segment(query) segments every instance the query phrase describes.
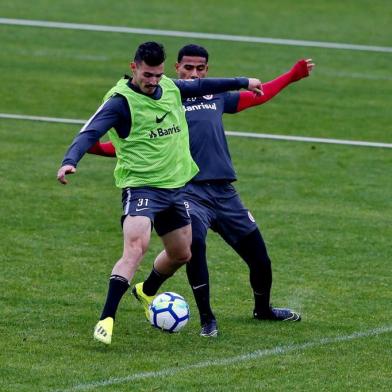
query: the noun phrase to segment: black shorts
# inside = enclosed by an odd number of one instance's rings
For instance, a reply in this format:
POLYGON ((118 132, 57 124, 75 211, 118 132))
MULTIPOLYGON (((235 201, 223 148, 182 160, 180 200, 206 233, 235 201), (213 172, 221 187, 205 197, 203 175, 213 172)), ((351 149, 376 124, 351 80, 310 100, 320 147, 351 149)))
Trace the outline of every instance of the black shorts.
POLYGON ((203 223, 206 231, 210 228, 221 235, 223 239, 231 245, 235 244, 241 239, 256 229, 257 225, 249 210, 244 207, 233 185, 229 182, 196 182, 188 183, 185 188, 185 197, 189 204, 189 212, 192 217, 195 216, 203 223))
POLYGON ((150 219, 158 235, 161 236, 191 223, 188 208, 188 204, 185 200, 184 188, 168 189, 145 187, 130 187, 124 188, 122 194, 123 214, 120 222, 123 223, 126 216, 146 216, 150 219))

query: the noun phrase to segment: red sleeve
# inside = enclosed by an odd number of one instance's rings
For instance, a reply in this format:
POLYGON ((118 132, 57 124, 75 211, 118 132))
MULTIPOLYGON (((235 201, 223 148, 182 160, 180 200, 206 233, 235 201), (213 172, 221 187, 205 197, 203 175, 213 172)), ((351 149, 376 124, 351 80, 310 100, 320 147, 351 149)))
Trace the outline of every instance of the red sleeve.
POLYGON ((112 143, 110 142, 103 143, 97 142, 96 144, 91 147, 88 151, 88 153, 89 153, 102 156, 112 157, 116 157, 116 152, 114 147, 112 143))
POLYGON ((268 101, 281 91, 284 88, 291 83, 301 79, 309 75, 309 71, 305 60, 300 60, 294 65, 290 71, 284 74, 269 82, 263 83, 263 89, 264 95, 257 95, 253 92, 249 91, 242 91, 241 90, 237 107, 237 112, 239 112, 250 107, 260 105, 268 101))

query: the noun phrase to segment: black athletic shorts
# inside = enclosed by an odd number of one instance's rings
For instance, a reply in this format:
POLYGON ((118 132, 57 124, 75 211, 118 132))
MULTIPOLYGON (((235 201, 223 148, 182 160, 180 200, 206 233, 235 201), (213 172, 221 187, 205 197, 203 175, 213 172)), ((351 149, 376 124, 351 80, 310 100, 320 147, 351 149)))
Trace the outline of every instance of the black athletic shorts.
POLYGON ((123 223, 126 216, 146 216, 150 219, 158 235, 161 236, 174 230, 185 226, 191 223, 188 208, 188 204, 185 200, 184 188, 167 189, 148 187, 129 187, 123 189, 122 195, 123 213, 120 223, 123 223))
POLYGON ((185 197, 189 205, 189 212, 192 217, 195 216, 203 223, 206 231, 210 228, 221 235, 224 240, 232 245, 256 229, 257 225, 249 210, 245 208, 240 198, 233 185, 227 181, 214 181, 210 182, 192 182, 187 184, 185 188, 185 197))

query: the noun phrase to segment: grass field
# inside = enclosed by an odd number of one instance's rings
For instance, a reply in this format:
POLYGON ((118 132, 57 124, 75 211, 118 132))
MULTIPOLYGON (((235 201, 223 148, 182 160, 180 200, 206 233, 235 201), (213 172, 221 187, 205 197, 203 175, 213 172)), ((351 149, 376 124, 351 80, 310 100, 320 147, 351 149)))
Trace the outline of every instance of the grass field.
MULTIPOLYGON (((122 249, 120 191, 113 186, 113 160, 86 155, 68 187, 61 186, 55 181, 56 170, 79 126, 0 119, 1 154, 0 295, 1 310, 0 391, 283 391, 391 391, 392 382, 392 288, 391 264, 392 256, 392 149, 388 149, 235 138, 228 139, 239 178, 236 188, 260 225, 273 261, 274 280, 272 298, 275 305, 292 307, 302 312, 303 322, 292 324, 259 323, 251 318, 252 298, 246 265, 212 232, 207 240, 213 307, 218 319, 221 335, 216 340, 200 339, 197 310, 183 269, 162 288, 180 293, 188 299, 192 314, 189 324, 179 334, 167 335, 149 327, 138 304, 128 295, 120 305, 112 346, 103 347, 92 340, 92 331, 106 296, 107 278, 122 249)), ((298 58, 312 57, 318 66, 311 77, 288 88, 267 105, 225 118, 227 130, 346 139, 392 143, 391 100, 392 92, 391 53, 357 51, 166 37, 0 25, 0 62, 2 71, 0 113, 87 119, 96 110, 104 93, 127 69, 127 63, 139 43, 153 38, 164 43, 168 53, 167 70, 170 77, 177 49, 192 40, 210 49, 210 76, 254 76, 266 81, 287 70, 298 58)), ((243 0, 241 8, 235 1, 170 2, 163 13, 161 1, 118 1, 111 5, 102 1, 17 1, 0 3, 0 17, 44 20, 372 45, 391 46, 392 6, 389 1, 288 1, 272 2, 243 0)), ((149 252, 134 281, 144 280, 161 245, 154 233, 149 252)))

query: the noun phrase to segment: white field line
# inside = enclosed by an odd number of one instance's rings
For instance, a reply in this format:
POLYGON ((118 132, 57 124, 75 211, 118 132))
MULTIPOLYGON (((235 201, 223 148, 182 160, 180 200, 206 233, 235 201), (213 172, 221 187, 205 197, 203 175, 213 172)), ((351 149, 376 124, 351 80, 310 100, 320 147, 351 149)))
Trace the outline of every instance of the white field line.
POLYGON ((325 338, 300 344, 296 344, 276 347, 271 349, 267 349, 257 350, 253 352, 231 357, 224 359, 210 360, 187 365, 173 368, 168 368, 156 371, 135 373, 124 377, 110 378, 105 380, 87 383, 78 384, 70 388, 62 390, 58 390, 55 392, 66 392, 90 390, 113 385, 124 384, 138 380, 168 377, 175 375, 181 372, 191 371, 205 368, 235 365, 244 362, 278 355, 282 355, 293 352, 303 351, 309 349, 320 347, 332 344, 340 343, 379 335, 392 332, 392 325, 364 331, 355 332, 349 335, 339 335, 335 337, 325 338))
POLYGON ((23 120, 29 121, 50 122, 58 123, 75 124, 82 125, 86 123, 87 120, 75 119, 69 119, 63 118, 38 116, 22 115, 4 113, 0 113, 0 118, 8 119, 23 120))
POLYGON ((254 138, 268 139, 290 141, 294 141, 316 143, 321 143, 334 144, 356 146, 370 147, 385 148, 392 148, 392 144, 388 143, 384 143, 363 141, 348 140, 338 139, 320 138, 310 137, 297 136, 281 135, 277 135, 258 133, 241 132, 231 131, 224 132, 229 136, 245 137, 254 138))
MULTIPOLYGON (((264 139, 305 142, 318 143, 335 144, 366 147, 387 148, 392 148, 392 143, 387 143, 373 142, 349 140, 322 138, 306 137, 300 136, 278 135, 259 133, 229 131, 225 131, 226 135, 231 136, 264 139)), ((71 119, 47 117, 34 116, 0 113, 0 118, 33 121, 63 123, 83 125, 88 120, 76 119, 71 119)))
POLYGON ((222 34, 218 34, 195 32, 190 32, 167 30, 162 30, 116 26, 58 22, 22 19, 0 18, 0 24, 7 25, 12 25, 64 29, 122 33, 162 36, 203 39, 243 42, 281 45, 315 47, 322 48, 380 52, 387 52, 392 53, 392 47, 353 44, 330 42, 311 41, 303 40, 283 39, 264 37, 243 36, 222 34))

